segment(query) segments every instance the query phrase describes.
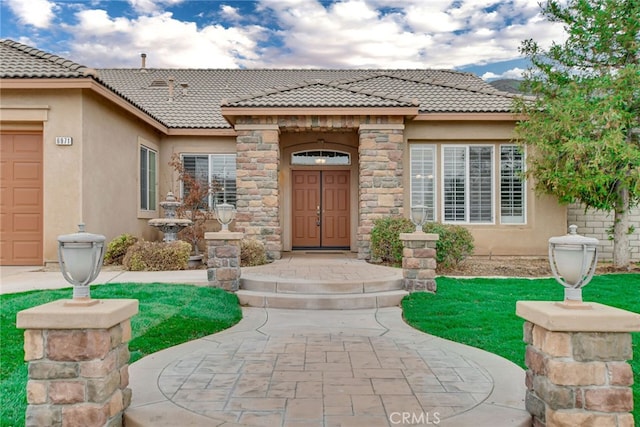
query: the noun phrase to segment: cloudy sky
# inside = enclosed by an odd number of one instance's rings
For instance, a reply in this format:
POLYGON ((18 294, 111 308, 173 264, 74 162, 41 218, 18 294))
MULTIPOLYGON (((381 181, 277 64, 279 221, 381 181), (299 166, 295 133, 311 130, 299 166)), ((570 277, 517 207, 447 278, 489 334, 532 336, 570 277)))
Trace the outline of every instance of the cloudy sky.
POLYGON ((545 20, 539 13, 538 1, 532 0, 253 0, 236 1, 214 0, 63 0, 0 0, 0 37, 21 42, 95 68, 136 67, 140 66, 140 53, 147 53, 147 67, 216 68, 450 68, 473 72, 487 79, 518 77, 525 64, 517 51, 521 41, 531 37, 546 47, 552 40, 562 40, 562 28, 545 20))

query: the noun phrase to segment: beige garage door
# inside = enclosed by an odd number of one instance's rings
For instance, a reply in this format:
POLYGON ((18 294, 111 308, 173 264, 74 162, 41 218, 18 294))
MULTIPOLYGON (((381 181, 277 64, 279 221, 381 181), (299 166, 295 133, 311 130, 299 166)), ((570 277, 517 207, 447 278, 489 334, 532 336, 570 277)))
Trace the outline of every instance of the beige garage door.
POLYGON ((0 265, 42 265, 43 261, 43 153, 42 135, 38 133, 1 133, 0 139, 0 265))

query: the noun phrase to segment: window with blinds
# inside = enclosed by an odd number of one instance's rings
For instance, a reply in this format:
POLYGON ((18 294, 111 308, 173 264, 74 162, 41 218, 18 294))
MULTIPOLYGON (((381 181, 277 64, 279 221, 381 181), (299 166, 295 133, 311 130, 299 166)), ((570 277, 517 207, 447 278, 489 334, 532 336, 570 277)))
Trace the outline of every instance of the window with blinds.
MULTIPOLYGON (((183 164, 186 172, 190 174, 204 185, 210 186, 214 191, 213 193, 208 195, 206 205, 212 210, 216 203, 221 203, 226 202, 235 206, 237 198, 236 175, 236 154, 206 154, 190 155, 184 154, 182 157, 183 164)), ((181 188, 183 198, 188 195, 188 188, 181 188)))
POLYGON ((435 221, 436 217, 436 194, 435 187, 436 165, 435 161, 436 157, 435 145, 417 144, 411 145, 410 158, 410 168, 411 180, 410 184, 411 192, 411 207, 420 206, 427 206, 427 221, 435 221))
POLYGON ((139 182, 140 186, 140 210, 156 210, 156 206, 157 164, 157 152, 145 146, 140 146, 140 178, 139 182))
POLYGON ((493 207, 493 146, 443 146, 443 186, 444 220, 450 222, 490 223, 494 222, 493 207))
POLYGON ((524 170, 524 153, 515 145, 500 145, 500 201, 501 223, 510 224, 521 224, 525 223, 525 203, 526 199, 525 190, 525 183, 522 177, 522 173, 524 170))

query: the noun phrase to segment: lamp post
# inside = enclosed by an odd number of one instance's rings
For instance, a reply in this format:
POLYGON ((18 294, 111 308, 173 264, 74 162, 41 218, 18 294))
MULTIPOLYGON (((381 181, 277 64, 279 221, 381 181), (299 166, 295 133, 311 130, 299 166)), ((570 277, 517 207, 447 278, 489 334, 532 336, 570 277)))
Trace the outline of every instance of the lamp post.
POLYGON ((410 218, 412 222, 416 227, 415 232, 418 233, 422 232, 422 227, 426 221, 427 217, 427 207, 423 205, 417 206, 411 206, 410 218))
POLYGON ((230 222, 234 219, 235 214, 235 210, 233 205, 232 205, 225 202, 220 204, 216 204, 215 207, 216 216, 218 221, 222 227, 222 231, 228 231, 228 226, 230 222))
POLYGON ((84 228, 84 224, 80 223, 78 232, 71 234, 58 236, 58 255, 60 267, 64 278, 73 286, 73 299, 65 304, 68 305, 77 305, 90 306, 98 303, 99 301, 90 299, 90 289, 89 285, 99 274, 103 261, 105 249, 105 236, 85 232, 84 228))
POLYGON ((549 238, 549 258, 552 271, 556 280, 565 287, 564 302, 560 305, 566 308, 592 308, 588 304, 584 304, 582 298, 582 288, 588 284, 595 273, 597 262, 597 247, 599 243, 598 239, 577 235, 577 225, 569 225, 569 235, 549 238))

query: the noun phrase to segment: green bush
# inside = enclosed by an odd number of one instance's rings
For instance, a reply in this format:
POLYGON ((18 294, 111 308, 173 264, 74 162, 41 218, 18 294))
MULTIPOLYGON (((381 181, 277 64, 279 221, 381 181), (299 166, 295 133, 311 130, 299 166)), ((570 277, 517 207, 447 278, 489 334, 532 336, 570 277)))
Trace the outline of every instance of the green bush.
POLYGON ((263 244, 259 241, 255 239, 243 239, 241 242, 241 257, 240 261, 241 267, 245 267, 263 265, 267 263, 266 251, 263 244))
POLYGON ((180 240, 168 243, 160 242, 139 241, 130 247, 123 261, 123 266, 126 270, 133 271, 154 271, 183 270, 188 268, 188 262, 191 249, 191 244, 180 240))
POLYGON ((371 233, 371 253, 372 259, 376 262, 390 263, 393 265, 400 266, 402 262, 403 245, 399 238, 400 233, 406 233, 414 231, 415 227, 410 220, 402 217, 385 217, 374 220, 374 226, 371 233))
MULTIPOLYGON (((372 259, 385 263, 400 266, 402 262, 403 245, 399 238, 400 233, 407 233, 415 231, 415 227, 410 220, 403 217, 386 217, 375 220, 371 235, 371 251, 372 259)), ((439 234, 439 239, 436 244, 436 259, 438 263, 438 269, 446 270, 455 267, 468 256, 472 254, 474 247, 472 234, 465 228, 457 225, 434 223, 426 223, 423 227, 423 232, 439 234)))
POLYGON ((105 253, 104 260, 104 265, 109 265, 114 264, 121 265, 129 247, 130 247, 138 241, 137 238, 127 233, 125 233, 116 237, 108 243, 105 253))
POLYGON ((457 225, 434 223, 426 223, 423 227, 423 232, 439 234, 439 239, 436 244, 436 258, 439 269, 447 270, 455 267, 467 257, 473 253, 474 247, 474 241, 473 237, 467 228, 457 225))

